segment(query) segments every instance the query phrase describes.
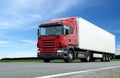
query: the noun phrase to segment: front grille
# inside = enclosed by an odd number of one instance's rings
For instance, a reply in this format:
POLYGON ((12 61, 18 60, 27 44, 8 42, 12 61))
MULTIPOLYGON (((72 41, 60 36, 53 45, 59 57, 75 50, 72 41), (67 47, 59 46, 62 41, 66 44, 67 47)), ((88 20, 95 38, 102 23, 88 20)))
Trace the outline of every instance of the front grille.
POLYGON ((42 54, 55 54, 56 50, 55 46, 56 48, 56 44, 55 40, 42 40, 42 44, 40 45, 42 45, 41 50, 42 54))

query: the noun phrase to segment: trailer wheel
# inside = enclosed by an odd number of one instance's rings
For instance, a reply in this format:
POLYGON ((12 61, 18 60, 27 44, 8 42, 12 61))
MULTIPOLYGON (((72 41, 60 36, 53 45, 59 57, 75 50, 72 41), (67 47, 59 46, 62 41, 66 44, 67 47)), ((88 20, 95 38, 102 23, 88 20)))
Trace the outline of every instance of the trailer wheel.
POLYGON ((47 63, 50 62, 50 59, 43 59, 43 61, 47 63))
POLYGON ((73 60, 73 54, 72 50, 69 50, 67 56, 67 58, 63 60, 66 62, 72 62, 73 60))
POLYGON ((112 61, 111 60, 111 56, 109 54, 108 56, 108 62, 112 61))
POLYGON ((103 62, 107 61, 106 60, 106 57, 104 53, 103 56, 101 60, 103 62))
POLYGON ((106 62, 110 62, 111 58, 109 54, 106 54, 106 62))
POLYGON ((108 54, 106 54, 106 60, 104 61, 108 62, 109 58, 108 54))

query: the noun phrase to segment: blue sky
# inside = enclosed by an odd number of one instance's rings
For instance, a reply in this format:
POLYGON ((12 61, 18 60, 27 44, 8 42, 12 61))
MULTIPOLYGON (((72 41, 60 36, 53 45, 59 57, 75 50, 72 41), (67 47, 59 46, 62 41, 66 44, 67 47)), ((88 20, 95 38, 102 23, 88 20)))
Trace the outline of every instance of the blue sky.
POLYGON ((37 48, 36 46, 37 40, 37 29, 39 24, 46 21, 56 18, 68 17, 75 16, 81 17, 91 22, 108 31, 116 36, 116 53, 119 54, 120 54, 120 4, 119 6, 120 1, 118 0, 74 0, 1 0, 0 3, 0 58, 11 57, 32 57, 36 56, 36 52, 37 48))

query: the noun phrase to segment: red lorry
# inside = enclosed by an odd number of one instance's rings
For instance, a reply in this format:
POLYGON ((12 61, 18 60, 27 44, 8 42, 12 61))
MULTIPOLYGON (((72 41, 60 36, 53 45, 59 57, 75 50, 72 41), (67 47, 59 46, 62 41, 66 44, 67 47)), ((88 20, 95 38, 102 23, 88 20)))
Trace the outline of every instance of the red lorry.
POLYGON ((109 61, 114 57, 115 53, 115 36, 112 34, 91 23, 82 18, 78 17, 72 17, 68 18, 61 18, 52 20, 48 22, 43 23, 39 26, 38 31, 38 40, 37 45, 38 49, 37 54, 38 58, 40 58, 44 60, 44 62, 50 62, 50 60, 58 59, 62 59, 66 62, 72 62, 72 60, 79 59, 83 62, 95 61, 95 59, 101 59, 101 61, 109 61))

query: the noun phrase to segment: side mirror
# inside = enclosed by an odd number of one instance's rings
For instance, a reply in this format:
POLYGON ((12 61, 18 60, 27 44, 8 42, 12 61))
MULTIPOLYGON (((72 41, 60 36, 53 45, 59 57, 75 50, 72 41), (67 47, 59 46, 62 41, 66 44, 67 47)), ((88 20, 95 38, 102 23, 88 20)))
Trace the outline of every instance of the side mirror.
POLYGON ((65 35, 69 34, 69 30, 68 29, 64 29, 64 35, 65 35))
POLYGON ((38 28, 37 33, 38 38, 40 35, 40 30, 38 28))

